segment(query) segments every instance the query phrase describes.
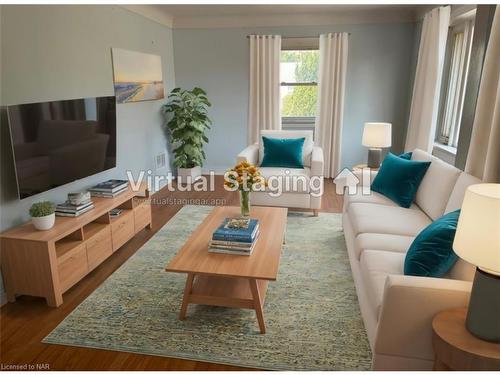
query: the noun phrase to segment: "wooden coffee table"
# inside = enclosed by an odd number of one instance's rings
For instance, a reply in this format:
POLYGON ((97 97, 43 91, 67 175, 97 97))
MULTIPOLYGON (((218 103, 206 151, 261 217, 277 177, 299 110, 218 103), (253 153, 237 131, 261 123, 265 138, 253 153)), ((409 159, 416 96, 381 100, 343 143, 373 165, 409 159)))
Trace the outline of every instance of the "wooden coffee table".
POLYGON ((260 220, 260 236, 251 256, 212 253, 208 253, 208 244, 213 232, 222 222, 225 217, 239 217, 240 207, 228 207, 215 208, 196 229, 184 245, 165 268, 166 272, 187 273, 187 279, 179 319, 185 319, 188 304, 197 304, 239 308, 255 309, 261 334, 266 332, 263 311, 263 306, 266 292, 269 281, 276 281, 281 252, 285 234, 287 215, 287 208, 252 207, 250 217, 260 220))

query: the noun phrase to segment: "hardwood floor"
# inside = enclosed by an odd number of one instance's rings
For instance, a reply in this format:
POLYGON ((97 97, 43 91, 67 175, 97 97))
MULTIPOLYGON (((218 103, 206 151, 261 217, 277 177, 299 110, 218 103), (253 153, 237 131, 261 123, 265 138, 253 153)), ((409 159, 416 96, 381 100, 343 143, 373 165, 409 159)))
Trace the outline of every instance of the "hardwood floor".
MULTIPOLYGON (((0 365, 4 371, 10 368, 5 366, 34 366, 17 369, 62 370, 238 370, 249 370, 246 368, 186 360, 94 349, 81 348, 59 345, 45 344, 40 341, 49 333, 75 308, 131 256, 171 218, 186 204, 215 204, 238 205, 238 193, 227 192, 222 187, 222 176, 216 176, 216 192, 172 192, 165 188, 153 195, 152 209, 153 225, 152 230, 145 230, 138 234, 124 246, 71 289, 63 295, 64 303, 58 308, 47 307, 44 299, 24 296, 18 298, 16 303, 8 303, 0 309, 0 365)), ((325 183, 325 191, 320 212, 341 212, 343 198, 335 193, 335 185, 328 179, 325 183)))

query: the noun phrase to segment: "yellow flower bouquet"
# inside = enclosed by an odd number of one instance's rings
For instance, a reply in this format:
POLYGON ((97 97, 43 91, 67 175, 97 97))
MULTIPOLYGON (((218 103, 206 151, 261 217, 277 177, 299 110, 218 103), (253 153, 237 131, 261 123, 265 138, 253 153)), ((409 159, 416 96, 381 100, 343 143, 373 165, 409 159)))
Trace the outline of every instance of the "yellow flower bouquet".
POLYGON ((246 162, 241 162, 226 172, 224 184, 227 189, 231 191, 240 191, 240 207, 242 216, 249 216, 250 212, 250 192, 253 191, 265 189, 266 183, 265 179, 261 175, 259 169, 253 164, 246 162))

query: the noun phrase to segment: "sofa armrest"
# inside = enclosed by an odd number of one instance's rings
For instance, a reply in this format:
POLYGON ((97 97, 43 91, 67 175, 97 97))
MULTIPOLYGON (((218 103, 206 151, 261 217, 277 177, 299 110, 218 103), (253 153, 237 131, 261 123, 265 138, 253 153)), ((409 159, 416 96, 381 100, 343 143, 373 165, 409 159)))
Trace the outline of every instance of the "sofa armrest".
POLYGON ((432 344, 432 320, 437 313, 443 310, 460 307, 468 305, 472 283, 467 281, 437 278, 396 275, 390 275, 386 278, 382 309, 380 315, 374 347, 374 353, 394 356, 409 357, 428 360, 434 360, 434 355, 432 344))
POLYGON ((322 148, 318 146, 314 146, 312 151, 311 158, 311 176, 323 176, 324 174, 324 156, 322 148))
POLYGON ((250 145, 247 147, 237 155, 237 163, 239 163, 245 161, 252 164, 257 165, 259 160, 258 161, 259 151, 259 146, 256 142, 255 144, 250 145))

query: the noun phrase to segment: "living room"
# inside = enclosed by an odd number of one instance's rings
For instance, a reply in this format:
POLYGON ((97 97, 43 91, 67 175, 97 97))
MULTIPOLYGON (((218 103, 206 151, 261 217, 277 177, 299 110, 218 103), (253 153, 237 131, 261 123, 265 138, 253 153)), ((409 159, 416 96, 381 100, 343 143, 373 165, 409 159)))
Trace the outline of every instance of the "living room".
POLYGON ((500 8, 494 4, 342 4, 331 2, 188 4, 160 4, 0 5, 1 69, 0 302, 0 365, 3 370, 278 370, 282 371, 457 370, 500 370, 500 81, 500 8))

